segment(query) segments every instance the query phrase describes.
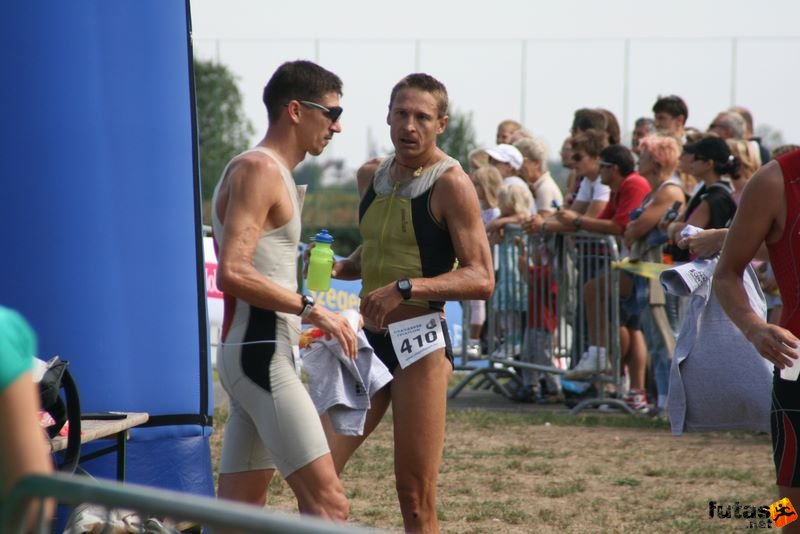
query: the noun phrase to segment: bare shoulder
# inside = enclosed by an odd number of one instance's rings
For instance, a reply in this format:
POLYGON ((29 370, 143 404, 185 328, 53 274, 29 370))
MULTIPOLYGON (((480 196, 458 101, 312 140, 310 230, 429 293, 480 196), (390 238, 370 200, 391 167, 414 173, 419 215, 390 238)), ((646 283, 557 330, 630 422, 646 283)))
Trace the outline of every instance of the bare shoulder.
POLYGON ((376 157, 369 160, 362 165, 358 170, 356 175, 359 194, 362 197, 369 187, 377 169, 384 158, 380 157, 376 157))
POLYGON ((248 152, 235 157, 230 164, 225 178, 240 181, 247 181, 252 177, 280 177, 280 168, 273 158, 264 155, 256 152, 248 152))
POLYGON ((253 206, 258 205, 268 208, 277 202, 283 189, 283 181, 279 165, 273 158, 254 152, 249 152, 236 157, 229 166, 221 192, 226 193, 231 202, 241 205, 253 206))
POLYGON ((460 165, 454 165, 444 171, 437 180, 437 189, 449 195, 469 193, 474 193, 474 187, 469 177, 460 165))
POLYGON ((685 200, 685 195, 682 188, 676 184, 667 186, 661 187, 656 191, 654 198, 654 202, 661 204, 662 203, 672 203, 675 201, 679 200, 683 203, 685 200))
POLYGON ((772 160, 758 170, 748 181, 743 192, 743 201, 746 194, 752 197, 771 197, 775 195, 783 196, 784 192, 784 179, 783 174, 777 161, 772 160))
POLYGON ((786 209, 784 179, 780 166, 777 161, 773 160, 760 168, 748 181, 744 189, 741 197, 732 229, 737 236, 743 231, 751 234, 763 231, 763 238, 767 243, 771 243, 780 238, 783 233, 786 215, 786 209))
POLYGON ((438 219, 446 221, 455 218, 462 220, 476 219, 480 222, 480 211, 478 198, 474 187, 469 177, 459 165, 453 165, 438 177, 431 199, 434 216, 438 219))

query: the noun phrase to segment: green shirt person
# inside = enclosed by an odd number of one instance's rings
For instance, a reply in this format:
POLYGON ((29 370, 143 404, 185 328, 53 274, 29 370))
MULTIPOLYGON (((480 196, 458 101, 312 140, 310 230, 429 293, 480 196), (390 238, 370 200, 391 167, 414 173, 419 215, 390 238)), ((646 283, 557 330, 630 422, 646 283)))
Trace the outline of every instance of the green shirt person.
MULTIPOLYGON (((38 422, 39 400, 38 392, 31 375, 33 357, 37 349, 36 336, 27 321, 16 311, 0 306, 0 504, 9 491, 18 480, 26 475, 48 473, 53 469, 45 435, 38 422)), ((28 511, 30 520, 37 516, 36 506, 32 506, 28 511)))

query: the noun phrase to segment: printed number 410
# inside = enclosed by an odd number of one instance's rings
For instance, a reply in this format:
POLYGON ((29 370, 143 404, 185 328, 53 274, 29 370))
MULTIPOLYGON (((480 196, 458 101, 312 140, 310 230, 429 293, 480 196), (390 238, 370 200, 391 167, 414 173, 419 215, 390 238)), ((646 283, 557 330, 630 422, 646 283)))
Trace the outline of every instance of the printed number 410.
POLYGON ((416 341, 419 349, 425 345, 423 344, 431 344, 436 342, 438 336, 436 330, 425 332, 424 337, 424 343, 423 340, 423 336, 421 335, 414 336, 413 338, 408 338, 404 339, 401 345, 401 353, 412 353, 413 350, 411 341, 416 341))

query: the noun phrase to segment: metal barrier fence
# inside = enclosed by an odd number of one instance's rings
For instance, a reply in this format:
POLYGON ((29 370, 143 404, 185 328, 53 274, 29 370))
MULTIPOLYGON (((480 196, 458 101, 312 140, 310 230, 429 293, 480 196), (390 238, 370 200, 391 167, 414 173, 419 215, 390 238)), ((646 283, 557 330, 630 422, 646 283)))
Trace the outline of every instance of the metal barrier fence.
MULTIPOLYGON (((191 532, 213 532, 262 534, 267 533, 316 534, 326 533, 341 534, 378 531, 363 528, 353 524, 338 524, 305 516, 301 517, 269 511, 237 503, 127 483, 123 484, 109 481, 101 481, 92 478, 58 473, 47 476, 30 476, 23 479, 13 487, 0 508, 0 532, 7 534, 20 534, 26 532, 51 533, 50 520, 40 517, 31 530, 25 526, 22 512, 31 502, 44 498, 53 498, 61 504, 76 505, 91 503, 105 510, 108 518, 111 510, 124 510, 134 512, 142 519, 134 528, 132 532, 177 532, 174 526, 161 527, 162 521, 147 523, 148 518, 169 518, 162 524, 192 523, 191 532)), ((120 532, 100 526, 95 532, 120 532)))
MULTIPOLYGON (((494 247, 496 287, 492 298, 487 303, 487 350, 481 355, 470 354, 466 335, 462 343, 458 368, 469 372, 448 394, 451 399, 470 383, 476 388, 489 386, 511 399, 513 390, 520 388, 527 373, 528 380, 556 380, 574 367, 591 344, 606 352, 609 369, 602 363, 582 381, 590 392, 572 408, 573 414, 587 407, 604 404, 613 405, 632 413, 623 401, 610 395, 608 388, 621 393, 622 383, 620 345, 619 272, 610 265, 619 260, 619 249, 614 236, 581 232, 562 235, 530 235, 523 233, 518 225, 507 225, 502 243, 494 247)), ((464 306, 465 331, 470 323, 470 306, 464 306)))

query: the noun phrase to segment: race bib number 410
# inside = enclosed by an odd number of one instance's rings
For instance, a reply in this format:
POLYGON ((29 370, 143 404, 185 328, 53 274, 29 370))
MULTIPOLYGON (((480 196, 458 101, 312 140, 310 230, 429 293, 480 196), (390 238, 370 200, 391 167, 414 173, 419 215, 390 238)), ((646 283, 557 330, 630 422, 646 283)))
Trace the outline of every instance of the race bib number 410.
POLYGON ((394 349, 399 361, 399 364, 403 369, 436 350, 445 347, 445 341, 438 312, 390 324, 388 328, 394 349))

